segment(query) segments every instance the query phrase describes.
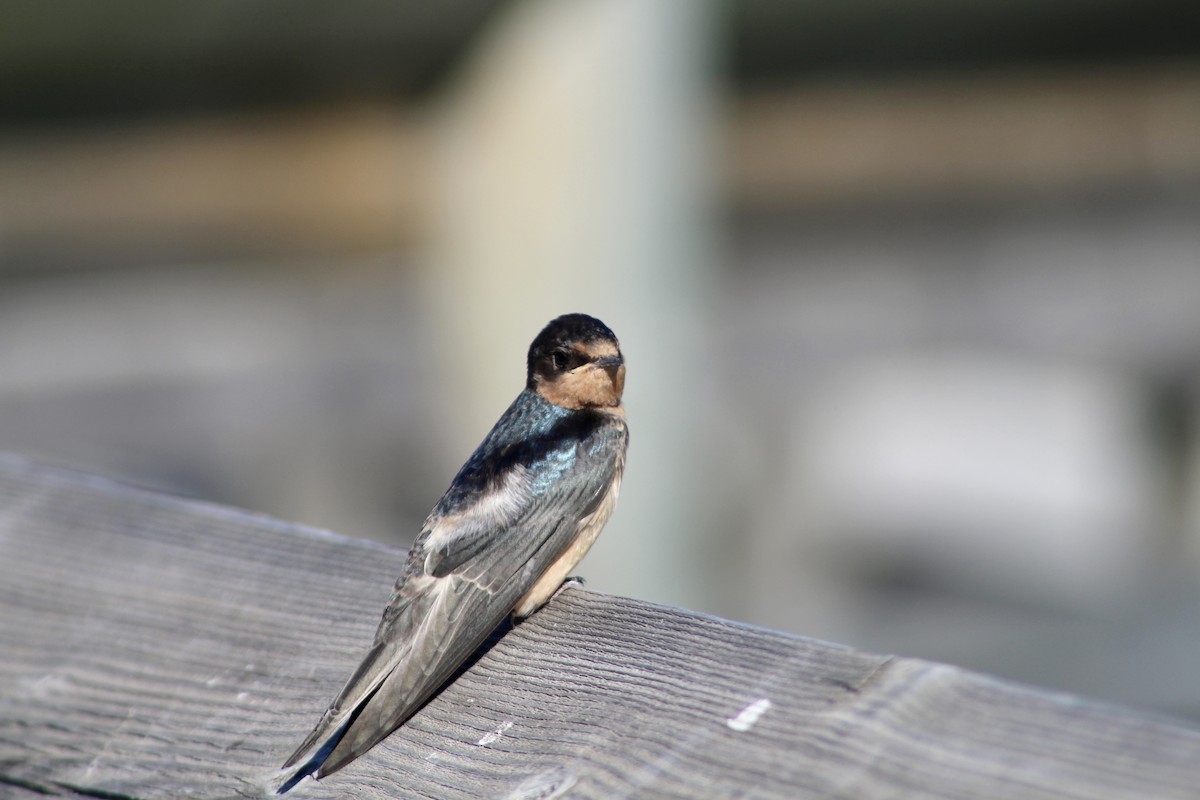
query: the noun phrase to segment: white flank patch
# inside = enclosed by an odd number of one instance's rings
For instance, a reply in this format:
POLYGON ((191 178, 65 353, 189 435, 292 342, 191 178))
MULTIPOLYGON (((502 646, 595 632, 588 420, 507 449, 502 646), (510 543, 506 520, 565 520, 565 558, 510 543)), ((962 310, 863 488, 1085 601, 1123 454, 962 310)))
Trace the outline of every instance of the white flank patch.
POLYGON ((735 717, 726 720, 727 727, 735 731, 744 732, 750 729, 766 711, 773 707, 771 700, 764 698, 756 701, 745 708, 735 717))
POLYGON ((484 735, 476 744, 480 746, 487 746, 501 738, 504 733, 513 726, 514 723, 510 721, 505 721, 498 726, 495 730, 484 735))

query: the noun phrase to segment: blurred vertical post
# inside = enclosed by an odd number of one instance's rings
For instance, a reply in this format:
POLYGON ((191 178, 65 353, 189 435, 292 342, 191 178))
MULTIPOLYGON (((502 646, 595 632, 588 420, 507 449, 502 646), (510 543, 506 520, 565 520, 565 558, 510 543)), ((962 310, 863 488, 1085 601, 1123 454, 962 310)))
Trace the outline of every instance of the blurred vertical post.
POLYGON ((618 512, 583 568, 595 589, 695 607, 704 605, 699 589, 705 584, 699 554, 707 541, 698 396, 713 359, 706 351, 705 317, 713 278, 712 225, 711 6, 695 0, 531 0, 513 5, 488 29, 447 95, 435 123, 440 148, 438 213, 430 279, 444 380, 448 459, 456 466, 521 387, 525 348, 543 324, 560 313, 580 311, 600 317, 618 333, 629 365, 626 399, 633 433, 630 457, 618 512))

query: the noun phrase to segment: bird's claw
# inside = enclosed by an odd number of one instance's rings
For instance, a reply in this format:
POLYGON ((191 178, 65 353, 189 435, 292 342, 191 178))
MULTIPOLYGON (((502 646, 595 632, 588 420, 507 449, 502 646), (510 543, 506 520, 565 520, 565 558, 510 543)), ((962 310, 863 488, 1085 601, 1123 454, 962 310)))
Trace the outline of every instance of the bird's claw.
POLYGON ((553 594, 552 599, 557 597, 565 590, 569 588, 577 588, 581 589, 585 587, 586 583, 585 579, 580 576, 567 576, 553 594))

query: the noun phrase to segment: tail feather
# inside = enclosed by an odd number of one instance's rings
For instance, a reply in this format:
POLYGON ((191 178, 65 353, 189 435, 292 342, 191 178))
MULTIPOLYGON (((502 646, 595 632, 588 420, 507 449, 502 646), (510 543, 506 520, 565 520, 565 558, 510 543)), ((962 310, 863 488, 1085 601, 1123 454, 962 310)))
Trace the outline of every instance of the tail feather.
MULTIPOLYGON (((276 790, 276 794, 284 794, 294 787, 310 774, 320 778, 319 771, 339 743, 352 722, 353 718, 345 723, 289 778, 276 790)), ((299 761, 301 756, 309 748, 303 747, 289 759, 282 769, 286 770, 299 761)))

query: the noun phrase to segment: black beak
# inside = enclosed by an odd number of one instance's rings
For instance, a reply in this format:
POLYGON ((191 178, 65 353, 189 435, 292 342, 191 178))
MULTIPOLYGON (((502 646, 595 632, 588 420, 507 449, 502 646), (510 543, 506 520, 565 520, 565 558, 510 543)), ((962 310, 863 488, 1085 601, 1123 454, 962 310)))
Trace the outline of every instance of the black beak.
POLYGON ((614 356, 607 356, 594 360, 592 363, 608 371, 612 371, 624 364, 622 355, 616 355, 614 356))
POLYGON ((596 359, 592 363, 606 371, 612 379, 616 379, 618 369, 623 366, 624 362, 622 355, 618 354, 619 355, 607 356, 596 359))

